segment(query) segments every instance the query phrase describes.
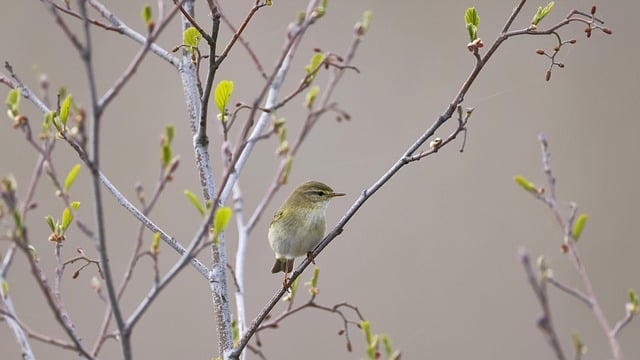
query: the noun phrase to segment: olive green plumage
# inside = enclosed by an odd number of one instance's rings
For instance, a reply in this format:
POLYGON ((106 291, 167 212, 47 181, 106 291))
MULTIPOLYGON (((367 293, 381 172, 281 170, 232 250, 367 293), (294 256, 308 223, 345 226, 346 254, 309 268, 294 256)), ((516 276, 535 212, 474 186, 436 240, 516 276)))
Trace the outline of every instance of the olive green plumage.
POLYGON ((342 196, 346 194, 334 192, 332 188, 320 182, 314 181, 308 181, 295 189, 275 214, 269 228, 268 235, 269 244, 276 254, 276 260, 271 273, 285 272, 285 275, 293 270, 294 259, 308 254, 323 238, 326 226, 326 210, 330 199, 337 196, 342 196))

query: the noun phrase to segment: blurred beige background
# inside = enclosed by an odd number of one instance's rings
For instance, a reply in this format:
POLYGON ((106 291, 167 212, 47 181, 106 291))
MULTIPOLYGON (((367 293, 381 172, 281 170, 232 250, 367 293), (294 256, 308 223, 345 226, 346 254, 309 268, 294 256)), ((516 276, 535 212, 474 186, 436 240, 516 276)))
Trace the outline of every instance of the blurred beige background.
MULTIPOLYGON (((552 359, 554 355, 534 323, 540 310, 516 257, 518 248, 525 245, 534 257, 545 254, 559 280, 580 287, 578 276, 559 249, 563 235, 547 209, 513 184, 512 176, 520 174, 541 185, 544 181, 536 135, 543 130, 549 138, 559 197, 564 205, 574 200, 590 217, 579 247, 602 305, 613 324, 624 315, 627 288, 640 289, 637 263, 640 253, 636 224, 640 192, 637 182, 640 125, 636 118, 639 78, 636 19, 640 5, 631 1, 599 4, 598 14, 614 32, 613 37, 597 32, 588 40, 578 24, 562 30, 563 38, 577 37, 578 44, 564 48, 559 58, 567 67, 554 70, 551 83, 543 81, 548 61, 534 53, 535 48, 551 49, 554 39, 543 37, 515 38, 504 44, 478 79, 463 104, 475 107, 464 154, 453 144, 434 156, 405 168, 361 209, 345 230, 316 261, 321 270, 319 302, 328 306, 345 300, 359 307, 376 333, 388 334, 405 359, 552 359)), ((269 274, 273 256, 265 238, 268 219, 295 185, 311 178, 323 181, 349 196, 334 200, 327 215, 333 225, 366 187, 370 186, 443 111, 471 69, 474 60, 467 50, 463 16, 465 8, 476 5, 481 19, 480 36, 490 45, 516 1, 330 1, 327 15, 312 28, 303 43, 284 90, 294 89, 314 47, 343 54, 350 41, 353 26, 364 10, 373 9, 374 19, 354 62, 361 74, 347 73, 333 98, 352 115, 352 121, 337 123, 330 115, 322 119, 295 160, 289 184, 279 193, 250 239, 246 284, 247 314, 252 318, 281 284, 281 277, 269 274)), ((103 171, 122 192, 133 198, 135 181, 141 181, 149 195, 158 174, 159 136, 167 123, 176 125, 174 152, 183 158, 178 174, 165 191, 151 218, 185 244, 191 237, 200 217, 182 194, 184 189, 199 190, 179 77, 171 67, 150 54, 127 87, 105 112, 103 132, 103 171)), ((158 300, 134 330, 135 358, 176 359, 209 359, 216 356, 214 321, 208 286, 194 270, 185 269, 158 300)), ((78 56, 40 1, 21 1, 0 12, 0 59, 9 61, 27 84, 35 88, 37 69, 48 74, 54 90, 64 84, 84 106, 89 103, 85 75, 78 56)), ((261 332, 262 350, 269 359, 358 359, 366 357, 361 333, 351 328, 355 351, 347 353, 338 317, 309 309, 286 321, 278 330, 261 332)), ((568 356, 572 358, 570 332, 578 332, 588 347, 589 359, 608 359, 607 342, 590 311, 578 301, 550 288, 554 320, 568 356)), ((280 0, 258 13, 245 34, 265 66, 269 70, 279 53, 287 24, 307 2, 280 0)), ((7 277, 18 312, 34 330, 65 339, 19 255, 7 277)), ((85 342, 92 345, 103 315, 103 305, 88 284, 95 271, 86 268, 75 281, 68 272, 62 283, 65 302, 85 342)), ((123 36, 93 28, 99 90, 105 91, 129 63, 139 46, 123 36)), ((0 175, 15 174, 23 196, 37 156, 7 118, 0 123, 0 175)), ((276 138, 259 143, 241 178, 247 212, 251 212, 272 180, 278 161, 274 156, 276 138)), ((105 191, 110 256, 116 279, 121 279, 138 225, 105 191)), ((54 265, 43 216, 60 214, 63 207, 44 178, 37 190, 38 208, 27 217, 31 238, 52 278, 54 265)), ((263 83, 243 48, 237 46, 216 78, 235 80, 234 101, 251 102, 263 83)), ((147 292, 152 280, 149 260, 144 259, 122 304, 127 316, 147 292)), ((139 15, 144 1, 105 1, 117 15, 139 31, 144 29, 139 15)), ((71 192, 82 203, 81 218, 93 225, 89 179, 85 168, 71 192)), ((638 321, 633 322, 619 337, 627 359, 639 357, 638 321)), ((63 175, 79 160, 69 147, 59 142, 55 154, 56 169, 63 175)), ((6 360, 20 357, 14 337, 5 324, 0 324, 0 348, 6 360)), ((293 138, 304 116, 300 98, 277 114, 287 118, 293 138)), ((73 228, 62 257, 72 257, 77 246, 96 257, 93 245, 73 228)), ((588 10, 592 1, 559 1, 545 25, 560 19, 573 7, 588 10)), ((74 355, 32 340, 38 358, 69 359, 74 355)), ((252 3, 223 1, 224 9, 237 25, 252 3)), ((158 42, 168 50, 182 40, 176 21, 163 34, 158 42)), ((164 271, 178 258, 166 245, 161 245, 160 265, 164 271)), ((212 126, 211 148, 218 176, 220 168, 218 130, 212 126)), ((530 2, 514 27, 525 27, 540 2, 530 2)), ((120 359, 119 347, 111 340, 101 354, 102 359, 120 359)), ((26 100, 22 106, 37 129, 41 116, 26 100)), ((232 231, 227 237, 233 263, 235 237, 232 231)), ((205 3, 198 2, 199 19, 206 22, 205 3)), ((438 135, 445 136, 451 128, 446 126, 438 135)), ((3 85, 0 95, 4 99, 8 90, 3 85)), ((206 251, 200 259, 210 264, 206 251)))

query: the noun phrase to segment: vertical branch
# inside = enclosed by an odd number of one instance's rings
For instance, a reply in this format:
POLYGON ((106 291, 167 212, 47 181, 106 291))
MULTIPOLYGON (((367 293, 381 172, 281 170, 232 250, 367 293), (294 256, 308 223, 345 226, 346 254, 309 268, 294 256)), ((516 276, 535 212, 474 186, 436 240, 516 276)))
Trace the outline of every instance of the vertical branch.
POLYGON ((103 109, 98 102, 95 75, 92 62, 92 45, 86 4, 86 0, 79 0, 79 6, 83 19, 83 29, 85 37, 84 46, 78 49, 87 73, 92 107, 91 112, 91 134, 90 139, 91 143, 90 168, 92 176, 94 203, 97 230, 94 239, 96 248, 100 256, 100 260, 103 268, 105 284, 109 301, 121 339, 123 358, 127 360, 132 358, 130 334, 126 332, 124 321, 118 302, 106 246, 106 234, 100 180, 100 128, 103 109))
MULTIPOLYGON (((242 337, 246 329, 246 313, 244 297, 245 293, 244 280, 244 271, 246 255, 248 244, 249 229, 245 225, 243 206, 243 196, 238 182, 236 182, 233 192, 234 213, 236 217, 237 228, 238 232, 238 248, 236 252, 235 263, 235 277, 237 288, 235 294, 237 314, 237 319, 239 336, 242 337)), ((244 359, 246 353, 242 352, 242 358, 244 359)))

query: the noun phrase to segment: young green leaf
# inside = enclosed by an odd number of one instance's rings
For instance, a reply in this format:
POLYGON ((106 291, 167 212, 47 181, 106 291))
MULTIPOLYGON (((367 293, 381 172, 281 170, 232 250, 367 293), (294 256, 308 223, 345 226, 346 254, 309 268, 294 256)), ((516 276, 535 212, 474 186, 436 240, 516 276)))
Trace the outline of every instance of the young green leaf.
POLYGON ((629 289, 628 294, 629 299, 630 309, 629 309, 632 314, 636 314, 638 312, 638 308, 639 300, 637 293, 633 289, 629 289))
POLYGON ((387 357, 390 357, 392 354, 393 350, 391 342, 389 337, 385 335, 381 335, 381 338, 387 357))
POLYGON ((369 321, 364 320, 366 321, 360 321, 360 326, 362 330, 364 333, 366 341, 368 345, 372 345, 373 341, 373 338, 371 332, 370 325, 369 321))
POLYGON ((224 122, 227 116, 224 116, 226 107, 234 88, 234 82, 226 80, 221 80, 218 84, 215 89, 214 94, 214 99, 219 111, 223 116, 222 118, 224 122))
POLYGON ((151 245, 150 250, 152 254, 157 254, 158 252, 160 241, 160 233, 158 232, 154 234, 153 240, 151 245))
POLYGON ((571 336, 574 347, 576 354, 584 355, 583 354, 587 352, 586 351, 586 347, 581 339, 577 333, 573 332, 572 332, 571 336))
POLYGON ((55 233, 56 229, 53 219, 51 216, 45 216, 45 220, 50 229, 52 233, 55 233))
POLYGON ((191 202, 196 208, 200 215, 204 216, 205 214, 205 209, 198 199, 194 193, 188 190, 184 190, 184 193, 191 202))
POLYGON ((577 242, 583 230, 585 225, 588 218, 588 215, 584 214, 581 214, 576 220, 573 229, 573 237, 575 242, 577 242))
POLYGON ((479 22, 479 17, 477 12, 475 8, 471 6, 471 8, 466 9, 465 16, 465 22, 468 33, 469 33, 470 41, 471 43, 477 39, 477 33, 479 22))
POLYGON ((286 163, 281 176, 280 181, 282 184, 286 184, 288 181, 288 176, 289 176, 292 165, 293 157, 291 156, 289 156, 286 163))
POLYGON ((68 94, 63 101, 61 105, 60 111, 60 115, 59 117, 62 123, 64 129, 65 127, 66 129, 66 125, 72 101, 72 95, 68 94))
POLYGON ((308 84, 310 84, 315 78, 319 69, 320 65, 324 60, 325 59, 325 55, 323 54, 318 53, 314 54, 309 65, 305 66, 305 71, 308 75, 306 82, 308 84))
POLYGON ((6 99, 6 103, 10 112, 11 112, 12 117, 17 116, 19 111, 20 95, 21 95, 19 90, 17 89, 12 89, 8 94, 6 99))
POLYGON ((231 217, 232 213, 231 208, 227 207, 220 207, 217 211, 214 217, 214 239, 218 240, 217 239, 220 233, 224 231, 231 217))
POLYGON ((175 133, 175 129, 173 125, 166 125, 165 128, 165 135, 167 143, 171 143, 174 137, 175 133))
POLYGON ((305 103, 305 107, 308 109, 312 108, 318 93, 319 93, 320 88, 317 86, 313 86, 306 95, 305 103))
POLYGON ((69 172, 65 180, 64 187, 64 192, 67 193, 75 180, 81 168, 81 164, 76 164, 69 172))
POLYGON ((172 154, 172 153, 170 145, 166 143, 162 145, 162 162, 163 168, 166 168, 169 164, 171 160, 172 154))
POLYGON ((3 298, 5 299, 8 297, 9 291, 9 286, 7 281, 5 280, 3 280, 1 284, 3 298))
POLYGON ((539 194, 538 193, 538 190, 533 183, 530 182, 522 176, 515 176, 514 179, 522 188, 531 193, 535 195, 539 194))
POLYGON ((63 212, 62 217, 62 222, 61 227, 62 233, 66 232, 73 219, 73 215, 71 211, 68 207, 66 207, 63 212))
POLYGON ((549 14, 552 9, 554 5, 553 1, 543 8, 539 6, 531 22, 532 25, 537 26, 540 21, 549 14))
POLYGON ((197 48, 202 37, 202 36, 195 27, 188 27, 183 33, 183 44, 189 47, 193 48, 197 48))
POLYGON ((79 201, 73 201, 75 202, 71 202, 71 208, 75 211, 77 211, 79 209, 80 203, 79 201))
POLYGON ((363 33, 367 31, 370 26, 372 19, 372 11, 370 10, 368 10, 364 12, 361 24, 362 31, 363 33))
POLYGON ((149 24, 152 20, 152 10, 150 5, 149 4, 145 4, 142 11, 142 18, 146 25, 150 25, 149 24))

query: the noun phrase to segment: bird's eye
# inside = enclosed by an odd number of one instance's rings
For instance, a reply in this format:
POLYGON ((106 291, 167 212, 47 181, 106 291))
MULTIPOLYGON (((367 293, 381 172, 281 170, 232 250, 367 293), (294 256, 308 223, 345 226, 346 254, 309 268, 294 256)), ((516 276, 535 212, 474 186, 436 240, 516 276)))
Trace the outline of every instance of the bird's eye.
POLYGON ((317 191, 316 194, 318 196, 322 196, 325 194, 321 191, 317 191))

